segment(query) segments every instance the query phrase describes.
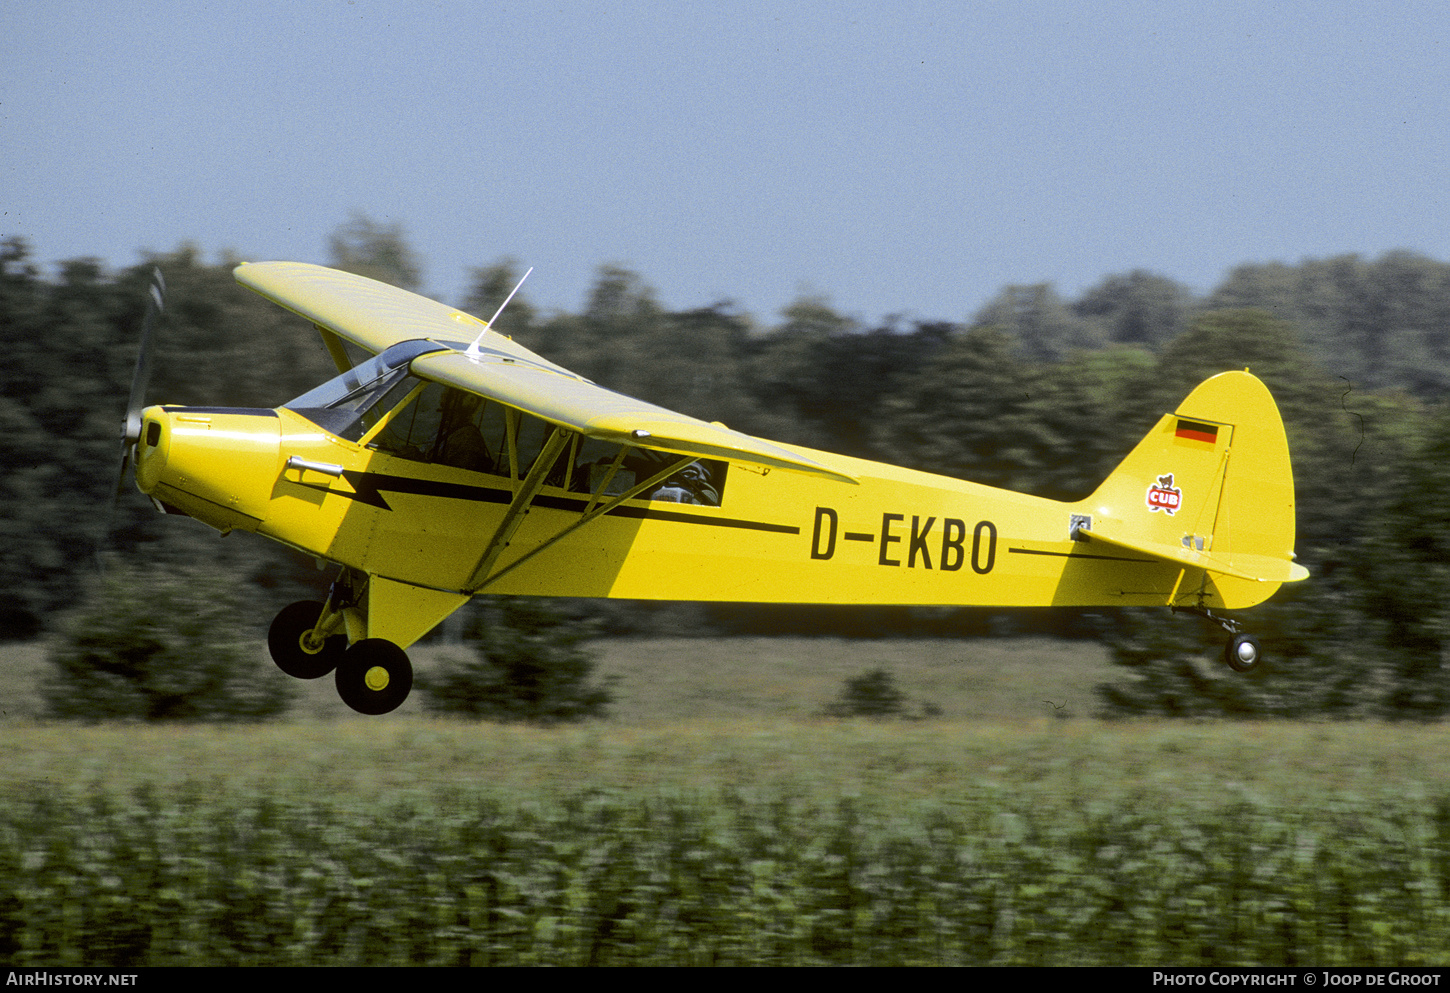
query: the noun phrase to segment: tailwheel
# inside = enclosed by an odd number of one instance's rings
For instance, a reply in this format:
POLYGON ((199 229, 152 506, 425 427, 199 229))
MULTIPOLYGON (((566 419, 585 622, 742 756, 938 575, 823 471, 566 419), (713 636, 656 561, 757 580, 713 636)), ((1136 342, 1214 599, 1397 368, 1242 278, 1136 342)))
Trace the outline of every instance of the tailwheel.
POLYGON ((403 649, 384 639, 364 639, 349 647, 336 668, 335 680, 339 696, 352 710, 369 715, 380 715, 396 709, 408 696, 413 682, 413 673, 410 661, 403 649))
POLYGON ((1234 671, 1242 674, 1258 670, 1262 660, 1259 642, 1254 636, 1245 632, 1238 621, 1215 614, 1212 610, 1204 607, 1184 607, 1175 605, 1170 608, 1175 613, 1182 612, 1196 614, 1217 624, 1230 634, 1230 639, 1225 648, 1224 655, 1225 662, 1234 671))
POLYGON ((1246 633, 1234 633, 1225 648, 1225 659, 1229 667, 1238 673, 1247 673, 1257 668, 1261 660, 1259 643, 1255 637, 1246 633))
POLYGON ((337 667, 347 648, 347 638, 341 634, 321 639, 315 636, 314 630, 324 608, 324 604, 314 601, 299 601, 281 610, 270 626, 268 634, 268 647, 274 662, 287 675, 301 679, 315 679, 327 675, 337 667))

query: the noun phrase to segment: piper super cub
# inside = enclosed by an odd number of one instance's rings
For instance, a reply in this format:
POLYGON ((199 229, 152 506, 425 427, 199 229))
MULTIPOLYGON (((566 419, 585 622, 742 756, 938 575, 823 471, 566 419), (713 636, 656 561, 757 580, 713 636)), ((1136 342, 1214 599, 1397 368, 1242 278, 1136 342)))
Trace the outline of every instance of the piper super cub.
MULTIPOLYGON (((412 670, 405 650, 475 594, 793 603, 1019 606, 1168 606, 1205 615, 1230 631, 1225 660, 1240 672, 1260 662, 1258 641, 1216 611, 1251 607, 1308 572, 1294 561, 1294 490, 1286 435, 1271 393, 1247 371, 1214 375, 1161 419, 1090 498, 1068 503, 756 438, 612 392, 548 361, 456 309, 373 280, 313 265, 265 261, 236 268, 238 282, 314 323, 340 371, 338 376, 276 409, 157 406, 140 409, 150 342, 144 340, 123 442, 141 490, 168 513, 187 514, 217 529, 253 531, 340 567, 326 601, 296 603, 281 611, 268 631, 271 656, 286 673, 305 679, 333 673, 341 699, 360 713, 381 714, 398 707, 412 687, 412 670), (372 356, 354 366, 344 341, 372 356)), ((158 277, 144 339, 162 303, 158 277)))

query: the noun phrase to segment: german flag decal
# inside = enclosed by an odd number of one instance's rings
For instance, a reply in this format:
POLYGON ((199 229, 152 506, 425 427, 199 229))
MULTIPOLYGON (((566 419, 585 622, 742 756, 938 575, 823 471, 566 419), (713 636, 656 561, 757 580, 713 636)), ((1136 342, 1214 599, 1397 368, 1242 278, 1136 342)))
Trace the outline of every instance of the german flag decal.
POLYGON ((1181 440, 1211 444, 1216 444, 1218 429, 1217 425, 1187 420, 1179 418, 1177 422, 1175 437, 1181 440))

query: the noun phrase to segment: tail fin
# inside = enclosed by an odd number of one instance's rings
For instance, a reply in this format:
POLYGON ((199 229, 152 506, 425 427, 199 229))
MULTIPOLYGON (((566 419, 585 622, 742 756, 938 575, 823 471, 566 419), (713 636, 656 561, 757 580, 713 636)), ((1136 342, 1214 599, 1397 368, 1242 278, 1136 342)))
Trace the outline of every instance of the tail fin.
MULTIPOLYGON (((1200 384, 1172 414, 1165 415, 1084 505, 1090 519, 1078 536, 1161 558, 1209 574, 1226 608, 1250 606, 1270 597, 1280 583, 1306 579, 1308 571, 1294 563, 1295 519, 1293 478, 1286 436, 1277 406, 1265 385, 1246 371, 1221 373, 1200 384)), ((1170 603, 1202 588, 1185 574, 1170 603)))

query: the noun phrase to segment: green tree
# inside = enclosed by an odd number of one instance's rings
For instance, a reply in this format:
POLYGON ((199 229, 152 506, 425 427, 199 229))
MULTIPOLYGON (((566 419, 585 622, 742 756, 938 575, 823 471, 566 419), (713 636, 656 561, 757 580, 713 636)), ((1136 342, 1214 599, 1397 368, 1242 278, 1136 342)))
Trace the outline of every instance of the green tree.
MULTIPOLYGON (((232 274, 234 259, 214 265, 203 262, 194 248, 184 247, 117 275, 117 316, 111 321, 113 349, 104 415, 95 419, 89 433, 99 442, 95 473, 103 487, 89 500, 87 519, 94 519, 109 498, 119 464, 119 426, 134 366, 146 291, 153 266, 161 269, 167 282, 167 306, 156 333, 154 373, 145 403, 268 408, 278 406, 337 373, 312 325, 237 284, 232 274)), ((239 590, 262 614, 293 600, 311 598, 321 576, 301 554, 246 533, 221 542, 214 532, 188 519, 160 515, 128 478, 118 502, 108 544, 120 560, 180 566, 206 561, 228 568, 239 590)))
MULTIPOLYGON (((74 529, 76 505, 69 506, 70 516, 62 512, 62 494, 74 491, 64 485, 68 478, 84 492, 99 495, 93 465, 85 475, 73 476, 67 471, 73 440, 56 436, 46 425, 55 414, 65 415, 67 425, 73 425, 59 376, 75 384, 85 368, 68 370, 44 347, 50 342, 55 350, 67 349, 71 343, 54 333, 56 322, 49 312, 51 289, 29 261, 29 247, 22 239, 8 238, 0 242, 0 338, 6 342, 7 358, 0 366, 0 493, 0 590, 0 638, 31 637, 40 630, 44 614, 59 596, 69 570, 66 531, 74 529)), ((119 457, 119 418, 113 452, 119 457)))
POLYGON ((790 443, 830 449, 831 409, 842 385, 830 382, 821 361, 831 342, 860 332, 858 323, 836 312, 822 296, 798 298, 780 312, 785 321, 768 332, 745 343, 742 354, 743 376, 757 402, 779 416, 780 430, 771 436, 790 443))
POLYGON ((417 675, 425 709, 435 713, 471 716, 492 720, 543 723, 571 722, 602 714, 611 698, 608 688, 592 682, 595 658, 584 642, 596 633, 593 624, 570 618, 549 599, 527 597, 487 597, 475 602, 481 605, 465 637, 476 642, 473 659, 448 659, 437 671, 417 675))
POLYGON ((1035 428, 1025 410, 1030 394, 1028 370, 1013 356, 1011 338, 992 328, 975 328, 951 339, 932 364, 905 380, 882 402, 882 422, 876 433, 876 449, 895 453, 890 461, 941 474, 996 486, 1009 486, 1024 473, 1023 459, 1035 428))
POLYGON ((746 343, 743 374, 759 404, 781 428, 770 437, 858 457, 877 458, 873 437, 882 399, 928 364, 959 329, 946 322, 917 323, 912 331, 906 333, 889 324, 869 331, 854 319, 836 313, 823 298, 809 297, 797 300, 781 312, 786 321, 763 335, 754 336, 746 343))
POLYGON ((652 291, 636 273, 616 265, 600 266, 583 315, 561 314, 533 325, 519 341, 546 358, 611 389, 644 399, 635 388, 642 366, 660 357, 648 353, 645 343, 665 316, 652 291))
POLYGON ((28 250, 22 242, 11 240, 0 254, 0 325, 6 336, 7 360, 0 376, 0 416, 5 426, 0 438, 0 499, 5 502, 4 551, 0 553, 0 584, 5 588, 4 635, 27 636, 38 630, 48 609, 74 598, 74 576, 78 563, 89 563, 101 515, 119 467, 121 410, 124 405, 108 382, 119 310, 117 291, 95 260, 78 260, 62 264, 59 283, 44 282, 26 261, 28 250))
POLYGON ((1106 452, 1102 429, 1116 409, 1103 407, 1103 395, 1109 380, 1098 376, 1079 376, 1073 363, 1054 365, 1027 362, 1014 356, 1011 338, 994 327, 978 327, 952 337, 921 370, 901 378, 895 389, 882 400, 874 447, 884 460, 956 478, 1060 499, 1083 496, 1103 477, 1106 452))
MULTIPOLYGON (((522 274, 515 259, 507 258, 488 266, 474 269, 469 292, 462 306, 463 310, 485 321, 491 320, 499 308, 519 284, 522 274)), ((510 337, 519 336, 526 340, 537 315, 523 289, 519 288, 492 330, 510 337)))
POLYGON ((1178 336, 1186 327, 1193 304, 1192 294, 1184 287, 1164 277, 1140 269, 1124 275, 1109 276, 1071 305, 1071 312, 1086 321, 1091 329, 1088 338, 1157 350, 1178 336))
POLYGON ((1212 309, 1256 307, 1297 325, 1308 352, 1335 376, 1343 376, 1359 390, 1401 386, 1427 398, 1438 397, 1450 383, 1450 338, 1444 331, 1450 324, 1450 265, 1401 249, 1369 262, 1354 254, 1303 262, 1296 266, 1277 263, 1237 266, 1207 300, 1212 309))
POLYGON ((931 365, 961 327, 947 322, 918 322, 909 333, 888 325, 871 330, 832 334, 815 349, 807 372, 811 377, 802 387, 795 404, 800 416, 819 423, 823 449, 859 457, 891 460, 891 453, 878 452, 872 443, 873 432, 879 420, 882 400, 893 393, 903 382, 931 365))
POLYGON ((519 340, 543 356, 620 393, 708 421, 719 421, 749 433, 772 435, 786 425, 765 415, 744 376, 742 358, 751 329, 748 319, 727 303, 672 313, 659 306, 652 289, 633 272, 617 266, 603 266, 599 272, 583 315, 560 315, 522 331, 519 340))
POLYGON ((1011 336, 1020 355, 1028 360, 1041 361, 1059 361, 1073 351, 1098 346, 1104 342, 1093 337, 1093 328, 1070 310, 1048 283, 1009 286, 977 313, 972 322, 974 327, 995 327, 1011 336))
POLYGON ((354 212, 346 223, 340 226, 329 239, 330 254, 333 267, 374 279, 415 292, 422 286, 422 267, 416 255, 407 242, 401 222, 382 224, 359 212, 354 212))
POLYGON ((335 375, 337 371, 313 325, 236 283, 232 270, 237 262, 229 258, 218 265, 206 264, 192 248, 184 247, 122 273, 117 281, 119 302, 125 313, 117 328, 111 387, 117 396, 115 418, 119 422, 135 360, 142 311, 153 266, 161 269, 166 281, 166 310, 156 334, 154 375, 146 401, 172 404, 250 407, 277 407, 335 375))
POLYGON ((1407 451, 1396 472, 1381 515, 1377 515, 1373 532, 1361 545, 1365 552, 1356 562, 1363 589, 1361 595, 1370 630, 1378 636, 1382 670, 1376 683, 1380 713, 1385 717, 1428 719, 1443 717, 1450 709, 1450 416, 1443 411, 1426 420, 1425 438, 1407 451))
POLYGON ((906 697, 898 688, 891 673, 887 669, 878 668, 847 680, 837 700, 826 706, 825 713, 830 716, 840 717, 861 716, 875 717, 898 716, 905 712, 906 697))
POLYGON ((290 688, 287 679, 261 656, 259 639, 238 625, 232 577, 194 567, 174 569, 116 567, 66 622, 49 656, 52 669, 41 688, 50 717, 91 722, 112 719, 160 721, 256 721, 285 711, 290 688))
POLYGON ((157 331, 154 373, 145 402, 271 407, 305 391, 336 372, 311 325, 235 284, 230 262, 209 266, 189 245, 130 269, 108 274, 94 259, 64 262, 55 281, 40 278, 23 243, 12 239, 0 246, 0 326, 7 339, 9 361, 0 375, 0 498, 8 509, 0 526, 1 637, 28 637, 41 630, 48 612, 80 599, 83 580, 91 574, 98 540, 118 554, 177 564, 221 556, 262 584, 289 586, 298 575, 313 578, 292 565, 293 553, 261 541, 206 546, 191 522, 163 518, 126 480, 109 521, 102 521, 116 487, 121 458, 120 425, 136 362, 139 334, 153 268, 161 268, 168 284, 167 307, 157 331))

